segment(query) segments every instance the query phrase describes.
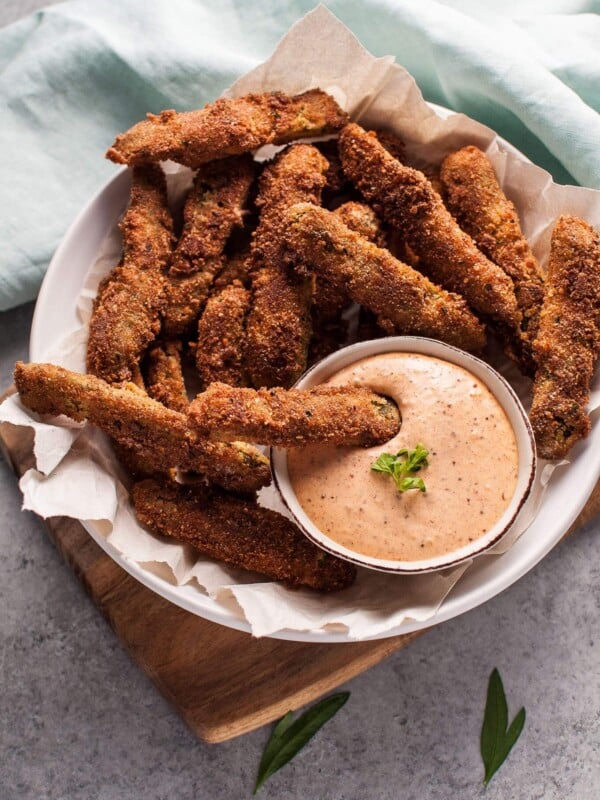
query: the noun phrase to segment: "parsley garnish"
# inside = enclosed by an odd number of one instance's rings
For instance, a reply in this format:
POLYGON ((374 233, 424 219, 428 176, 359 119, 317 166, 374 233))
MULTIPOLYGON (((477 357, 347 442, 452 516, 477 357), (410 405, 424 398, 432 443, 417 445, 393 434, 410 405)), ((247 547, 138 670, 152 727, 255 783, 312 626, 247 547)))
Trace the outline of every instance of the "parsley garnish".
POLYGON ((382 453, 376 461, 371 466, 371 470, 391 475, 399 492, 403 492, 414 489, 426 493, 426 486, 422 478, 412 477, 423 468, 428 466, 428 459, 429 451, 419 442, 414 450, 401 449, 394 455, 387 453, 382 453))

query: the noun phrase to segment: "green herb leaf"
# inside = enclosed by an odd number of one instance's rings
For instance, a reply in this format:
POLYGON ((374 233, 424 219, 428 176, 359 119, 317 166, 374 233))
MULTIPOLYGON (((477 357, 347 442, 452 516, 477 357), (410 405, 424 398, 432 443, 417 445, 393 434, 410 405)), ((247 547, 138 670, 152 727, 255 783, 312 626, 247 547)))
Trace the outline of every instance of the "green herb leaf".
MULTIPOLYGON (((266 745, 259 765, 258 774, 259 776, 266 772, 268 766, 276 754, 279 750, 281 746, 284 733, 289 728, 293 721, 293 712, 289 711, 275 724, 270 737, 266 745)), ((259 787, 258 782, 255 788, 255 794, 259 787)))
POLYGON ((525 709, 521 708, 508 728, 508 711, 505 693, 498 670, 494 669, 490 675, 484 717, 481 734, 481 753, 485 770, 484 783, 486 787, 493 776, 503 763, 522 732, 526 717, 525 709))
POLYGON ((335 715, 346 702, 350 696, 350 692, 342 692, 330 696, 315 704, 294 721, 292 712, 289 712, 277 722, 268 741, 260 763, 254 793, 255 795, 266 780, 291 760, 309 741, 324 724, 335 715))
POLYGON ((391 475, 400 493, 413 489, 426 492, 424 480, 411 477, 423 468, 428 466, 428 459, 429 451, 419 442, 414 450, 402 449, 394 455, 383 452, 371 466, 371 470, 391 475))
POLYGON ((414 489, 422 492, 426 492, 426 487, 423 479, 419 478, 414 478, 408 477, 401 480, 399 486, 399 490, 403 492, 414 489))
POLYGON ((396 461, 396 457, 391 454, 387 453, 382 453, 377 460, 372 466, 371 470, 391 474, 393 474, 393 467, 396 461))

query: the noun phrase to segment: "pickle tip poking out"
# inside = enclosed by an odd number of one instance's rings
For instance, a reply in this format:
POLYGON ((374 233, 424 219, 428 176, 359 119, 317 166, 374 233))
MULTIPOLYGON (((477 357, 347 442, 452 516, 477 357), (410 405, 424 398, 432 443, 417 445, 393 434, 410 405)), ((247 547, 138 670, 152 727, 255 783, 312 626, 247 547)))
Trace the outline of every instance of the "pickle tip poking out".
POLYGON ((291 447, 315 444, 368 447, 386 442, 398 432, 400 425, 400 413, 395 403, 367 389, 350 386, 318 386, 309 390, 273 388, 256 390, 244 388, 235 388, 222 383, 214 382, 190 404, 189 425, 199 436, 215 441, 243 441, 283 447, 291 447))

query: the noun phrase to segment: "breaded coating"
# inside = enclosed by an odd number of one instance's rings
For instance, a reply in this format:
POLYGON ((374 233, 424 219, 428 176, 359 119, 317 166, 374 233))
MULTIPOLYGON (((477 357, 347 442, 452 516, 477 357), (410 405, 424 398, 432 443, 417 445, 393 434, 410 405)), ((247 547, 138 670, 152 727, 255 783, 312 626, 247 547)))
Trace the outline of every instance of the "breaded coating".
POLYGON ((223 250, 233 229, 243 224, 243 214, 255 173, 254 161, 248 156, 240 156, 214 162, 200 167, 184 206, 184 227, 171 261, 166 290, 167 305, 164 316, 163 328, 168 337, 178 337, 192 333, 201 310, 208 296, 213 279, 224 266, 223 250))
MULTIPOLYGON (((110 438, 112 449, 119 463, 129 477, 138 480, 148 477, 162 477, 172 474, 174 470, 163 465, 159 467, 156 463, 150 464, 141 451, 121 443, 113 438, 110 438)), ((143 396, 147 396, 141 372, 138 366, 135 382, 130 382, 119 384, 119 388, 135 392, 143 396)))
POLYGON ((168 408, 181 413, 187 413, 189 404, 183 375, 181 358, 182 344, 179 340, 168 340, 155 343, 148 352, 145 359, 146 391, 151 398, 160 402, 168 408))
POLYGON ((244 388, 234 388, 222 383, 213 383, 191 402, 189 414, 190 425, 202 437, 216 441, 229 441, 241 438, 247 441, 283 447, 292 447, 312 443, 326 443, 334 445, 374 446, 390 439, 397 433, 400 425, 400 416, 397 406, 389 400, 366 389, 349 386, 318 386, 309 390, 275 388, 256 390, 244 388))
POLYGON ((476 147, 469 146, 447 156, 442 165, 441 176, 446 204, 461 226, 473 239, 481 251, 504 271, 513 281, 517 302, 522 314, 518 351, 526 367, 534 369, 532 346, 537 334, 539 315, 544 297, 544 276, 523 234, 515 205, 505 196, 497 179, 492 165, 484 153, 476 147))
POLYGON ((114 162, 130 164, 141 162, 171 160, 193 167, 221 158, 253 151, 266 144, 280 145, 298 139, 337 132, 348 119, 331 96, 319 89, 313 89, 299 95, 289 96, 279 92, 249 95, 231 99, 220 99, 196 111, 180 113, 168 109, 158 115, 148 114, 147 120, 139 122, 126 132, 118 136, 105 156, 114 162))
POLYGON ((391 156, 378 141, 376 135, 368 133, 356 124, 349 124, 341 132, 339 146, 343 166, 346 173, 383 218, 403 232, 410 246, 421 260, 419 270, 425 265, 429 276, 446 289, 462 294, 473 309, 512 330, 518 330, 520 318, 512 282, 501 268, 491 262, 480 252, 469 235, 462 231, 422 172, 403 165, 391 156))
POLYGON ((320 275, 344 282, 352 299, 391 323, 396 333, 427 336, 453 344, 466 350, 478 351, 485 345, 484 327, 467 306, 463 298, 439 288, 421 274, 396 259, 386 250, 378 247, 352 231, 330 212, 309 204, 299 204, 288 209, 283 216, 286 226, 286 257, 299 269, 313 269, 320 275))
MULTIPOLYGON (((337 318, 352 301, 343 280, 335 281, 316 275, 313 297, 313 320, 329 322, 337 318)), ((351 230, 380 247, 385 247, 385 235, 382 230, 381 224, 373 209, 363 203, 350 201, 337 207, 332 213, 351 230)))
POLYGON ((223 268, 215 278, 210 288, 210 293, 215 294, 237 281, 246 288, 250 288, 250 273, 251 265, 250 250, 247 249, 228 257, 223 268))
POLYGON ((214 274, 221 269, 223 261, 215 261, 210 264, 208 269, 185 276, 168 276, 166 290, 167 305, 164 312, 162 333, 169 338, 184 338, 192 335, 200 313, 209 295, 210 287, 214 274))
POLYGON ((333 212, 346 226, 379 247, 384 247, 386 243, 386 236, 383 230, 381 222, 372 208, 364 203, 353 201, 349 201, 336 208, 333 212))
POLYGON ((243 354, 245 322, 250 303, 250 292, 237 281, 210 297, 199 320, 196 353, 196 364, 203 386, 206 387, 214 381, 219 381, 234 386, 247 386, 248 384, 243 368, 243 354))
POLYGON ((294 384, 306 369, 311 330, 310 315, 310 306, 312 290, 311 282, 303 277, 274 266, 270 268, 265 267, 257 272, 252 283, 252 300, 246 326, 246 335, 244 351, 244 366, 252 384, 256 387, 280 385, 286 388, 294 384))
POLYGON ((407 157, 405 143, 395 134, 389 131, 383 130, 375 130, 374 132, 379 142, 387 151, 391 155, 400 162, 409 166, 418 167, 428 179, 437 193, 441 195, 441 185, 440 181, 439 168, 431 164, 420 166, 415 164, 407 157))
POLYGON ((245 368, 252 384, 258 388, 265 386, 291 386, 306 369, 311 330, 310 307, 312 289, 311 280, 288 269, 281 263, 280 249, 287 232, 282 222, 282 211, 293 203, 304 201, 319 203, 328 163, 317 149, 310 145, 297 144, 291 146, 278 155, 265 169, 260 179, 257 205, 261 210, 260 219, 252 245, 252 299, 246 327, 245 368))
POLYGON ((404 141, 395 134, 390 131, 380 129, 374 130, 374 132, 380 144, 385 148, 387 152, 400 162, 404 162, 406 154, 406 149, 404 141))
MULTIPOLYGON (((345 345, 348 337, 348 321, 341 316, 344 311, 351 304, 352 300, 343 281, 332 282, 320 275, 314 277, 312 306, 311 310, 312 326, 312 337, 310 342, 308 364, 313 364, 345 345)), ((385 243, 385 236, 380 222, 372 208, 362 203, 350 201, 337 207, 333 212, 347 227, 369 240, 383 247, 385 243)))
POLYGON ((234 567, 253 571, 295 587, 307 587, 325 592, 339 590, 350 586, 355 580, 356 570, 351 564, 325 552, 312 543, 291 520, 272 510, 258 506, 253 500, 240 498, 221 492, 208 492, 172 483, 145 480, 135 485, 131 494, 137 518, 153 532, 192 545, 198 552, 234 567))
POLYGON ((164 274, 174 243, 172 218, 168 207, 165 178, 161 168, 156 165, 144 165, 133 168, 130 204, 120 224, 123 240, 123 255, 119 264, 100 284, 90 323, 87 350, 87 367, 89 372, 111 383, 135 381, 137 365, 143 353, 159 332, 161 314, 165 306, 164 285, 164 274))
POLYGON ((224 444, 203 441, 189 428, 186 416, 168 408, 138 391, 114 387, 95 377, 72 372, 50 364, 25 364, 17 362, 14 375, 15 383, 23 404, 36 413, 56 415, 63 414, 77 421, 88 421, 101 429, 120 445, 127 448, 152 470, 163 471, 176 467, 204 474, 208 480, 232 491, 253 492, 270 483, 269 461, 255 448, 244 443, 224 444))
POLYGON ((540 316, 538 335, 534 343, 534 354, 538 367, 535 378, 530 419, 535 435, 539 454, 544 458, 555 459, 564 457, 575 442, 589 434, 590 422, 587 410, 590 392, 590 384, 597 358, 600 352, 600 237, 594 229, 581 219, 571 216, 561 216, 556 223, 552 237, 546 295, 540 316))
POLYGON ((184 275, 200 271, 206 263, 221 257, 227 241, 234 227, 242 227, 244 218, 244 207, 255 173, 256 165, 251 156, 245 155, 213 162, 200 168, 196 174, 193 185, 186 199, 183 212, 184 226, 170 265, 169 274, 184 275))

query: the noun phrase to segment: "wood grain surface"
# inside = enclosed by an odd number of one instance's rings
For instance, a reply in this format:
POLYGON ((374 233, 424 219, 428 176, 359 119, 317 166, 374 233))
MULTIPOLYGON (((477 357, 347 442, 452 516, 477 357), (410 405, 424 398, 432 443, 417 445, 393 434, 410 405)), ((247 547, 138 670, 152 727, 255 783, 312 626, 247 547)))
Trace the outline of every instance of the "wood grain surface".
MULTIPOLYGON (((131 656, 199 737, 210 743, 222 742, 264 725, 328 692, 408 644, 422 632, 373 641, 349 644, 310 644, 265 638, 256 639, 247 634, 206 621, 174 605, 140 584, 107 556, 76 520, 60 517, 47 520, 46 525, 51 538, 131 656)), ((5 423, 0 425, 0 449, 18 477, 33 465, 31 432, 5 423)), ((600 483, 570 532, 600 513, 600 483)))

